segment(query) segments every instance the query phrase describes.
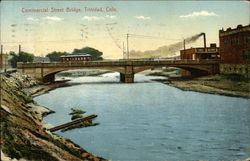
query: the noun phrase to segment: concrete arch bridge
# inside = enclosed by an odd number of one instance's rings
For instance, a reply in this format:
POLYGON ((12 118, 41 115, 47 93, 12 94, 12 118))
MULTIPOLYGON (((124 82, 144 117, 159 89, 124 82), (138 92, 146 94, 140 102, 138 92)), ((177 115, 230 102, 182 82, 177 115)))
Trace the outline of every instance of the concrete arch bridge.
POLYGON ((127 83, 134 83, 134 74, 138 73, 145 70, 150 69, 161 67, 175 67, 183 69, 189 71, 193 75, 201 75, 199 74, 206 75, 217 74, 219 71, 219 61, 213 60, 115 60, 111 61, 96 61, 76 63, 65 63, 61 62, 51 63, 17 63, 17 71, 28 74, 34 77, 40 81, 45 83, 48 82, 53 82, 55 78, 55 74, 62 71, 73 69, 104 69, 119 72, 120 74, 120 81, 127 83))

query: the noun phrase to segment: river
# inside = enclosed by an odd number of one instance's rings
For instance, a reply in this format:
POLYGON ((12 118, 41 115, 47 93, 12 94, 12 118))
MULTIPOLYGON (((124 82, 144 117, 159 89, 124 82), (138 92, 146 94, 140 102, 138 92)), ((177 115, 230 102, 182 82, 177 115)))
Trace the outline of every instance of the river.
POLYGON ((74 78, 68 83, 82 83, 84 84, 74 86, 59 88, 48 93, 35 98, 38 103, 47 107, 57 112, 46 117, 44 121, 55 126, 70 121, 70 116, 71 108, 81 109, 87 111, 86 116, 90 114, 97 114, 98 116, 93 122, 101 123, 100 125, 86 128, 75 129, 70 131, 56 133, 70 139, 95 155, 103 157, 107 159, 127 161, 134 160, 138 161, 153 160, 155 161, 170 160, 242 160, 250 157, 250 112, 249 99, 238 98, 201 93, 181 90, 158 82, 151 81, 152 78, 160 78, 147 76, 137 74, 135 78, 135 83, 131 84, 119 83, 119 73, 110 73, 95 77, 82 77, 74 78))

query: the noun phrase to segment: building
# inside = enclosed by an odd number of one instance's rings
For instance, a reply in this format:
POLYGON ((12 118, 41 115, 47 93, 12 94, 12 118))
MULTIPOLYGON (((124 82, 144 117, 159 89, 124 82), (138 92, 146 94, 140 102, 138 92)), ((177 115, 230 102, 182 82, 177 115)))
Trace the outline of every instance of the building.
POLYGON ((220 72, 223 74, 240 74, 249 77, 250 67, 249 69, 250 57, 250 25, 245 26, 239 25, 234 29, 229 28, 226 30, 219 30, 219 34, 220 50, 221 57, 220 72))
POLYGON ((9 61, 10 60, 10 56, 7 54, 0 54, 0 70, 2 70, 6 69, 11 68, 9 61))
POLYGON ((202 49, 202 47, 198 48, 193 48, 182 50, 180 52, 180 56, 182 60, 186 59, 190 60, 194 60, 211 59, 220 59, 219 49, 216 45, 215 43, 211 44, 210 43, 210 47, 205 47, 205 45, 202 49))
POLYGON ((33 62, 39 63, 40 62, 50 62, 50 59, 47 57, 43 57, 35 56, 33 60, 33 62))
MULTIPOLYGON (((184 50, 180 50, 180 59, 183 60, 201 60, 220 59, 219 49, 216 44, 217 43, 211 43, 209 48, 206 45, 206 35, 207 34, 203 33, 199 35, 204 37, 204 47, 195 48, 185 49, 185 39, 184 42, 184 50)), ((192 75, 190 71, 186 70, 182 70, 181 73, 182 76, 190 76, 192 75)), ((200 72, 195 74, 197 75, 203 75, 208 74, 201 71, 198 71, 200 72)))
POLYGON ((80 62, 92 61, 92 56, 90 54, 82 53, 75 53, 77 54, 73 54, 65 55, 61 56, 60 59, 62 62, 73 62, 71 63, 80 62))

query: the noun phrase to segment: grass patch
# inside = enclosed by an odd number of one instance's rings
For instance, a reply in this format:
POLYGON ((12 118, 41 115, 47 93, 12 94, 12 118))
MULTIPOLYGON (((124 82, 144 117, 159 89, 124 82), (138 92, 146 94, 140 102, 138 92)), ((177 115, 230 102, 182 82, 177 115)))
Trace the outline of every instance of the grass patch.
POLYGON ((234 74, 228 74, 226 75, 221 75, 222 78, 227 79, 233 81, 240 81, 249 82, 250 79, 243 76, 244 75, 234 74))
POLYGON ((39 161, 46 160, 55 161, 59 160, 57 159, 47 152, 42 149, 41 147, 37 146, 31 144, 30 140, 29 140, 23 136, 21 131, 25 130, 16 124, 12 122, 5 119, 1 119, 1 124, 2 136, 1 140, 2 146, 1 144, 3 152, 9 157, 18 159, 23 158, 24 158, 28 160, 35 160, 39 161))

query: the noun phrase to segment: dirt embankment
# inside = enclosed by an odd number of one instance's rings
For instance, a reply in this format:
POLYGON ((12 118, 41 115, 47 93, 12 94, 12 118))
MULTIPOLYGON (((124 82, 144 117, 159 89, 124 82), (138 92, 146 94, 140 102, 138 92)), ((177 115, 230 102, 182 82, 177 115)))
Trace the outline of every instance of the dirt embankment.
POLYGON ((217 75, 198 77, 181 77, 181 74, 177 68, 174 68, 170 67, 170 68, 154 70, 145 72, 144 74, 154 76, 162 76, 167 77, 166 80, 155 80, 161 82, 174 87, 187 91, 194 91, 204 93, 223 95, 237 97, 250 98, 250 79, 237 74, 227 75, 217 75))
POLYGON ((176 78, 171 79, 162 81, 162 82, 171 86, 173 86, 183 90, 190 91, 194 91, 198 92, 214 94, 230 96, 237 97, 250 98, 250 88, 249 79, 240 77, 241 76, 235 75, 216 75, 214 76, 209 76, 197 78, 190 79, 176 78))
POLYGON ((43 86, 38 86, 38 83, 33 79, 26 75, 13 74, 9 75, 1 75, 1 114, 0 120, 1 122, 1 160, 9 160, 12 158, 24 160, 44 160, 48 161, 65 160, 69 161, 92 160, 96 161, 105 159, 94 156, 70 140, 48 132, 42 122, 42 117, 47 114, 53 112, 48 109, 37 105, 32 99, 31 95, 36 94, 41 94, 42 92, 50 90, 51 87, 43 86))

